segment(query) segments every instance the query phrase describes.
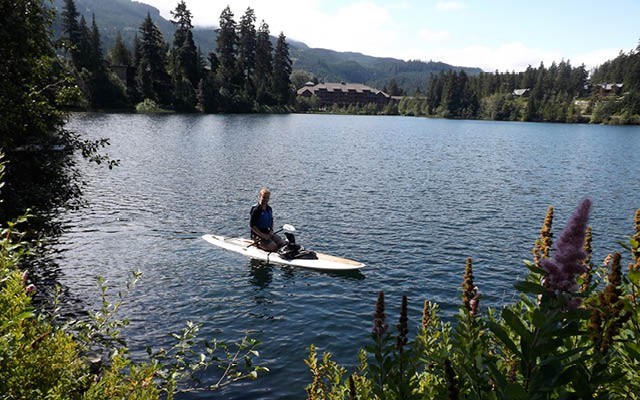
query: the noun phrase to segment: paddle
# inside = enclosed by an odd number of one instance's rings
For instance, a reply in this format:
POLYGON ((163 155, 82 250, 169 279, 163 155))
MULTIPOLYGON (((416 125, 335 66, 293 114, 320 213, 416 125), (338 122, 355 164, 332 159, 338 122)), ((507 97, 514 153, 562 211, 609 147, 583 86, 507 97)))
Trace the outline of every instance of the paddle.
MULTIPOLYGON (((284 230, 284 231, 292 233, 296 231, 295 227, 292 225, 288 224, 284 224, 281 228, 274 232, 272 233, 278 233, 284 230)), ((252 246, 257 244, 257 242, 255 241, 252 243, 246 247, 245 246, 245 250, 252 246)))

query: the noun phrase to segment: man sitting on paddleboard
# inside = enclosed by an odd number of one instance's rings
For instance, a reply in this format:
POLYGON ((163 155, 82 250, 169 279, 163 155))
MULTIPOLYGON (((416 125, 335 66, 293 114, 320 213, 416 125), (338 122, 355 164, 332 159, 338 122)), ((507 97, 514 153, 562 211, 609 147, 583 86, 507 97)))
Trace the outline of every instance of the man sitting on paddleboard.
POLYGON ((266 188, 262 188, 259 193, 258 199, 258 203, 252 207, 250 212, 251 216, 250 221, 251 237, 259 248, 269 252, 275 251, 280 247, 284 246, 286 242, 273 232, 273 216, 272 209, 268 204, 270 197, 270 191, 266 188))

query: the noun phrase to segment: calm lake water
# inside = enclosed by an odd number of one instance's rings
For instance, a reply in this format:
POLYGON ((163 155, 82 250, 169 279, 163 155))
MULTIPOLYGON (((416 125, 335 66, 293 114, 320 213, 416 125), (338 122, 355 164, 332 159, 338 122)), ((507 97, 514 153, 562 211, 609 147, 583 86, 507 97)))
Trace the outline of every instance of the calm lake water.
MULTIPOLYGON (((402 117, 307 115, 236 115, 232 116, 75 114, 67 126, 92 138, 110 137, 108 153, 121 164, 112 170, 82 163, 87 207, 60 215, 68 229, 55 246, 61 284, 67 286, 69 296, 89 308, 99 302, 95 276, 105 276, 113 289, 122 289, 129 272, 139 268, 144 275, 121 314, 132 321, 125 334, 135 357, 140 356, 148 344, 156 348, 170 344, 169 332, 178 332, 187 320, 202 322, 201 336, 238 340, 246 330, 262 342, 258 362, 272 371, 255 381, 233 385, 214 395, 218 399, 301 399, 311 378, 304 362, 312 343, 345 365, 355 365, 358 349, 368 339, 378 290, 386 292, 388 324, 395 326, 403 293, 409 298, 412 335, 419 323, 424 299, 439 302, 444 317, 456 312, 466 257, 473 257, 476 281, 482 292, 482 306, 496 306, 514 299, 513 283, 527 272, 521 261, 528 258, 549 205, 555 206, 554 232, 556 237, 582 197, 593 198, 594 258, 600 261, 633 231, 633 214, 640 205, 640 181, 637 174, 640 146, 640 127, 630 127, 437 120, 402 117), (200 238, 205 233, 248 236, 249 211, 261 186, 269 186, 277 226, 288 222, 297 228, 297 241, 309 248, 366 262, 362 272, 338 274, 260 264, 211 246, 200 238)), ((208 393, 181 395, 183 399, 210 398, 208 393)))

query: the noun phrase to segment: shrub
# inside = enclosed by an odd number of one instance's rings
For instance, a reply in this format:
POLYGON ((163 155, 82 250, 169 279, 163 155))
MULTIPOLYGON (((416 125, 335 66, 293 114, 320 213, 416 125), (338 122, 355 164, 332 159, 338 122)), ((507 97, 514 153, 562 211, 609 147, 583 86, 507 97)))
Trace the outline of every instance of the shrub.
POLYGON ((371 340, 361 351, 359 367, 349 375, 347 369, 332 362, 330 353, 325 353, 319 363, 313 345, 307 362, 314 380, 306 387, 309 399, 381 399, 600 399, 638 399, 640 391, 640 331, 638 302, 640 294, 640 209, 636 214, 634 235, 625 247, 632 255, 626 274, 622 272, 621 254, 615 253, 607 257, 603 266, 595 267, 591 260, 591 230, 587 225, 591 202, 587 198, 580 205, 552 249, 551 230, 554 209, 550 207, 533 252, 534 260, 525 262, 530 274, 515 285, 521 299, 498 310, 489 309, 484 314, 480 312, 480 292, 474 280, 472 260, 468 258, 463 283, 462 304, 452 326, 437 317, 438 306, 426 300, 420 329, 412 340, 407 337, 406 298, 403 299, 397 333, 393 336, 387 328, 384 295, 380 293, 377 301, 371 340))
MULTIPOLYGON (((268 369, 253 364, 253 359, 258 356, 256 340, 246 337, 236 343, 227 344, 214 339, 200 343, 196 342, 199 325, 189 322, 180 334, 171 334, 176 343, 167 349, 148 350, 149 360, 135 363, 128 358, 128 350, 119 329, 128 322, 115 318, 141 274, 136 272, 127 283, 127 290, 118 292, 117 300, 112 302, 105 280, 98 279, 102 302, 100 310, 90 311, 87 320, 69 321, 64 325, 55 324, 58 305, 55 298, 52 316, 38 311, 33 307, 31 296, 37 288, 29 280, 27 271, 18 271, 20 261, 30 250, 22 240, 23 234, 18 227, 28 219, 26 215, 8 223, 0 232, 0 399, 109 399, 113 398, 144 399, 172 398, 178 392, 185 390, 214 390, 242 379, 253 379, 268 369), (220 372, 215 384, 204 387, 196 385, 195 374, 209 367, 217 367, 220 372), (96 350, 109 355, 99 360, 90 361, 90 357, 96 350)), ((0 189, 5 166, 0 154, 0 189)))
POLYGON ((136 113, 145 113, 149 114, 156 113, 169 113, 170 111, 162 108, 152 99, 145 98, 142 102, 136 105, 136 113))

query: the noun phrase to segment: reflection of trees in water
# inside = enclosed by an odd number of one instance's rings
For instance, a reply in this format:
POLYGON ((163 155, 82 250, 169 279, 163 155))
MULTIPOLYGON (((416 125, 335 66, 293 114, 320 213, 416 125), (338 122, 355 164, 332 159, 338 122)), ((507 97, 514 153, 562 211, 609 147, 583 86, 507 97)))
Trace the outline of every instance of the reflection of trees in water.
POLYGON ((249 282, 254 285, 260 289, 266 289, 272 281, 273 277, 273 273, 271 265, 263 261, 252 259, 250 261, 250 277, 249 282))
POLYGON ((58 304, 64 304, 63 313, 56 316, 63 320, 75 318, 85 313, 86 305, 82 299, 74 297, 67 287, 61 285, 59 258, 57 240, 66 228, 58 216, 63 210, 76 209, 83 205, 82 192, 82 178, 76 164, 77 158, 69 145, 59 146, 49 144, 45 145, 22 146, 7 152, 5 182, 1 195, 3 200, 0 204, 0 215, 3 221, 13 220, 29 210, 29 217, 26 222, 19 225, 19 229, 26 233, 24 239, 38 244, 32 247, 32 254, 23 258, 19 268, 28 271, 29 280, 36 285, 37 291, 34 297, 34 303, 44 310, 50 310, 58 304))
POLYGON ((29 229, 40 232, 46 236, 59 234, 61 230, 60 224, 54 223, 56 214, 63 209, 78 208, 81 203, 81 179, 80 174, 76 167, 72 151, 55 151, 32 148, 24 148, 7 154, 8 161, 7 166, 6 183, 3 189, 3 203, 0 203, 0 213, 6 221, 22 214, 25 210, 30 209, 33 215, 28 222, 29 229))

